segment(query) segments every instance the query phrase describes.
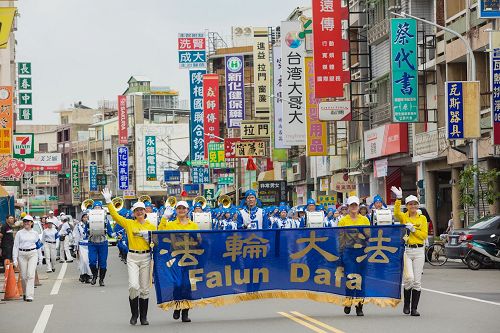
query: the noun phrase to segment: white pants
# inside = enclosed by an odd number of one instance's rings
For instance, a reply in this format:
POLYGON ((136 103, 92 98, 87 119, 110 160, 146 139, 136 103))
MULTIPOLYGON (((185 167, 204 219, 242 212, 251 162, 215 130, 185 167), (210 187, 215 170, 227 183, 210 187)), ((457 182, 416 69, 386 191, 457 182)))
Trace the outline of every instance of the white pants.
POLYGON ((47 272, 51 272, 53 268, 55 268, 57 252, 56 245, 55 243, 46 243, 48 242, 44 243, 44 253, 46 261, 47 271, 47 272))
POLYGON ((404 257, 405 272, 404 277, 404 287, 406 290, 413 289, 420 291, 421 289, 421 282, 424 264, 425 262, 425 247, 421 247, 415 248, 406 247, 404 257))
POLYGON ((81 274, 85 274, 92 275, 89 265, 88 251, 88 247, 89 246, 80 244, 79 247, 79 269, 81 273, 81 274))
POLYGON ((140 254, 129 252, 127 256, 127 262, 129 285, 129 297, 133 299, 139 296, 140 298, 145 299, 149 298, 150 279, 151 259, 150 253, 140 254))
POLYGON ((19 258, 18 258, 22 279, 22 283, 23 289, 27 299, 33 299, 34 295, 34 286, 36 270, 37 265, 38 261, 38 253, 36 249, 31 251, 19 251, 19 258))
POLYGON ((73 259, 71 255, 70 248, 70 239, 68 235, 67 235, 62 243, 61 247, 61 253, 60 257, 61 261, 65 261, 64 260, 68 261, 72 261, 73 259))

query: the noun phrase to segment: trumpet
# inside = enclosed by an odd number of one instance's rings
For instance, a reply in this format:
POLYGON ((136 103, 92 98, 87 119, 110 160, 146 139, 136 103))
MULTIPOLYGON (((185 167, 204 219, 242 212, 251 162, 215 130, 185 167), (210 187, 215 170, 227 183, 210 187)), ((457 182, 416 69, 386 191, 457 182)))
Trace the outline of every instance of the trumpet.
POLYGON ((175 207, 177 202, 177 200, 175 196, 169 196, 166 201, 164 205, 166 207, 175 207))
POLYGON ((207 201, 205 197, 202 196, 198 196, 194 198, 193 202, 193 206, 197 203, 201 203, 202 207, 202 209, 205 209, 207 205, 207 201))
POLYGON ((232 202, 231 198, 227 195, 221 195, 218 199, 218 204, 220 204, 224 207, 222 208, 230 208, 232 203, 232 202))
POLYGON ((138 197, 138 201, 143 203, 148 202, 152 203, 151 197, 148 195, 142 195, 138 197))
POLYGON ((92 209, 94 204, 94 200, 90 199, 87 199, 83 201, 81 205, 81 210, 84 211, 90 209, 92 209))
POLYGON ((117 211, 121 210, 124 206, 124 202, 123 198, 119 197, 116 197, 112 199, 112 203, 115 208, 117 211))

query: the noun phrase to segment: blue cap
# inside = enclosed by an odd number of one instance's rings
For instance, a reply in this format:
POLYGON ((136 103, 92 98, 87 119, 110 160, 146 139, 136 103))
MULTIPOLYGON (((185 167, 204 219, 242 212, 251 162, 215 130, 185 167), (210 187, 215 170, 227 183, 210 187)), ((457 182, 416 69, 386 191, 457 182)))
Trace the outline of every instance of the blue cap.
POLYGON ((94 203, 93 207, 101 207, 103 206, 102 201, 94 201, 94 203))
POLYGON ((308 199, 307 201, 307 205, 316 205, 316 203, 314 199, 308 199))
POLYGON ((298 206, 297 209, 298 212, 304 212, 305 211, 305 207, 302 205, 300 206, 298 206))
POLYGON ((325 209, 324 205, 320 204, 319 206, 318 204, 318 210, 324 210, 325 209))
POLYGON ((373 205, 377 202, 381 202, 386 209, 387 207, 387 206, 380 195, 377 194, 374 198, 372 204, 370 204, 369 208, 372 209, 373 205))
POLYGON ((194 208, 202 208, 202 204, 200 202, 196 202, 193 207, 194 208))
POLYGON ((145 207, 152 207, 152 206, 151 202, 147 201, 144 202, 145 207))
POLYGON ((334 208, 328 208, 327 212, 328 211, 329 214, 330 212, 335 213, 336 211, 336 209, 334 208))
POLYGON ((286 205, 280 205, 278 208, 278 209, 280 213, 284 211, 287 212, 288 212, 288 209, 286 205))
POLYGON ((247 190, 245 193, 245 198, 249 198, 247 197, 254 195, 252 196, 257 197, 256 192, 253 190, 247 190))

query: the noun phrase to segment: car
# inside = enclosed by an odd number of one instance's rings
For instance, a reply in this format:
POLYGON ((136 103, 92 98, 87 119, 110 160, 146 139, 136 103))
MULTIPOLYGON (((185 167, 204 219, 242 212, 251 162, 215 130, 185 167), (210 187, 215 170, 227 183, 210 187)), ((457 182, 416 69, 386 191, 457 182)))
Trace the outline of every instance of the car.
POLYGON ((470 249, 467 246, 468 242, 472 240, 479 240, 489 242, 491 235, 500 233, 500 214, 483 217, 466 228, 458 229, 454 230, 451 234, 448 235, 448 241, 445 245, 445 253, 448 259, 464 259, 470 249))

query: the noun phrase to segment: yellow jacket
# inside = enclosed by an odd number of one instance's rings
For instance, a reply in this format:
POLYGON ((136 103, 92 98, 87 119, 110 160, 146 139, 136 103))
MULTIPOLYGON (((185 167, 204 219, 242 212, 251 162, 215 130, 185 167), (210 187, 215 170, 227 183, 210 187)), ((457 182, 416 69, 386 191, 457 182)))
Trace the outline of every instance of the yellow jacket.
POLYGON ((338 227, 355 226, 364 226, 362 225, 370 226, 370 223, 367 217, 358 214, 355 220, 352 219, 350 215, 347 215, 340 219, 339 224, 338 222, 338 227))
POLYGON ((171 221, 167 221, 166 219, 162 219, 160 225, 158 226, 158 230, 197 230, 199 229, 198 224, 193 222, 194 221, 189 220, 188 224, 181 224, 181 223, 177 217, 175 220, 171 221))
POLYGON ((125 229, 127 234, 128 242, 128 246, 130 250, 139 251, 145 251, 150 249, 150 244, 142 237, 136 234, 140 231, 148 230, 151 231, 156 230, 156 227, 147 220, 142 224, 135 220, 127 219, 119 215, 116 210, 113 204, 109 203, 107 206, 111 216, 113 220, 125 229))
POLYGON ((411 232, 408 239, 407 244, 412 245, 420 244, 423 245, 425 240, 428 235, 428 226, 426 218, 424 215, 419 214, 415 217, 410 218, 408 212, 404 213, 401 212, 401 201, 402 200, 398 199, 395 201, 394 212, 395 217, 399 220, 401 224, 406 224, 410 223, 413 224, 416 230, 415 232, 411 232))

